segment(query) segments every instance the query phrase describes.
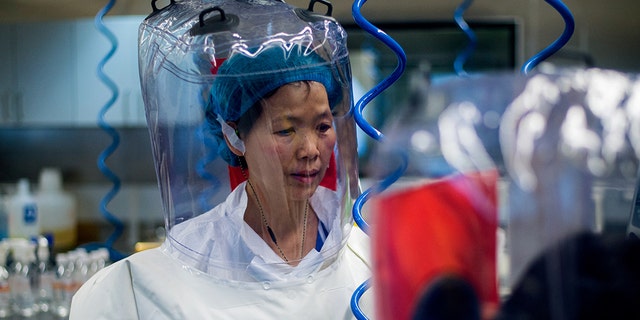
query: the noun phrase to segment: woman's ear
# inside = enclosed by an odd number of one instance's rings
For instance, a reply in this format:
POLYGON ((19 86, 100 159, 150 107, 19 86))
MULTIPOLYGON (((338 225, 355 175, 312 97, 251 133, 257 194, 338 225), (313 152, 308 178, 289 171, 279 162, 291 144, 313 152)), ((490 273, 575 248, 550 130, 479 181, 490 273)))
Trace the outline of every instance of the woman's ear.
POLYGON ((245 150, 244 142, 240 138, 238 129, 237 128, 237 124, 233 122, 226 122, 228 130, 223 130, 225 141, 229 149, 237 156, 244 156, 245 150))
POLYGON ((236 123, 232 122, 228 122, 223 119, 219 114, 216 119, 219 124, 221 128, 222 133, 225 139, 225 142, 231 151, 238 156, 243 156, 245 152, 245 146, 243 141, 239 137, 237 133, 237 127, 236 123))

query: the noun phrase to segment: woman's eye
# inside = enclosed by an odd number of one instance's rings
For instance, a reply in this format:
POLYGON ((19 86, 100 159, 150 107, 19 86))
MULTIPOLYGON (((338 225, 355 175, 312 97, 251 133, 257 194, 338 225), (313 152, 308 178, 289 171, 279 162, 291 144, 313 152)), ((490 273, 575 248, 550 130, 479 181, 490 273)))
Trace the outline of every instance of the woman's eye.
POLYGON ((323 133, 327 132, 328 131, 332 128, 332 126, 328 124, 321 124, 320 126, 319 124, 318 130, 323 133))
POLYGON ((292 134, 294 131, 294 129, 292 128, 288 128, 286 129, 275 131, 275 133, 276 135, 285 136, 292 134))

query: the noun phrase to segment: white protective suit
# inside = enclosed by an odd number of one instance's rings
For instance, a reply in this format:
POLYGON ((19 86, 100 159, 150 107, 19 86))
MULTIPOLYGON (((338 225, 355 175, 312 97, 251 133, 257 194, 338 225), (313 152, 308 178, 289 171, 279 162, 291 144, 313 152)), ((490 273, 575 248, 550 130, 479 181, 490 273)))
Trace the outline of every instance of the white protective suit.
MULTIPOLYGON (((91 278, 73 297, 70 319, 275 319, 354 319, 350 306, 350 300, 355 289, 370 276, 369 259, 369 239, 359 228, 353 227, 347 245, 334 262, 320 270, 316 271, 322 264, 322 252, 312 250, 298 266, 283 271, 281 263, 273 270, 260 269, 260 273, 254 274, 248 266, 247 273, 257 277, 250 281, 228 281, 207 274, 202 267, 193 268, 182 262, 184 257, 166 241, 161 247, 137 253, 108 267, 91 278), (305 272, 306 276, 296 275, 298 267, 305 272)), ((207 230, 207 219, 219 218, 215 226, 220 225, 220 217, 229 218, 228 227, 240 226, 237 233, 248 250, 259 250, 256 259, 280 259, 241 218, 248 202, 243 183, 228 196, 227 200, 212 210, 173 229, 171 234, 183 241, 210 243, 204 237, 221 236, 214 230, 207 230)), ((338 222, 327 221, 322 204, 327 202, 326 195, 333 194, 320 186, 310 201, 321 222, 333 226, 324 244, 329 244, 332 234, 340 231, 338 222)), ((360 305, 367 315, 372 315, 371 293, 366 292, 360 305)), ((238 248, 227 248, 232 251, 238 248)))

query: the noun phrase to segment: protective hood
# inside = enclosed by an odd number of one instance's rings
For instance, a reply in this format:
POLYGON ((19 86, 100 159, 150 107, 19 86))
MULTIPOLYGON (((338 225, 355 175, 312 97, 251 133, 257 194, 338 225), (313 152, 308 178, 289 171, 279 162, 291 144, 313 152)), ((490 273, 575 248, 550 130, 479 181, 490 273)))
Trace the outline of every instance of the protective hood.
POLYGON ((289 282, 301 279, 331 265, 343 249, 352 226, 351 202, 358 195, 355 126, 352 116, 351 77, 345 30, 333 18, 276 1, 259 0, 255 1, 177 1, 151 14, 141 25, 139 31, 139 64, 144 103, 158 180, 163 202, 167 237, 163 249, 190 268, 230 283, 251 281, 289 282), (281 223, 284 219, 288 226, 300 226, 288 237, 281 223), (316 245, 310 251, 311 243, 312 238, 316 245))

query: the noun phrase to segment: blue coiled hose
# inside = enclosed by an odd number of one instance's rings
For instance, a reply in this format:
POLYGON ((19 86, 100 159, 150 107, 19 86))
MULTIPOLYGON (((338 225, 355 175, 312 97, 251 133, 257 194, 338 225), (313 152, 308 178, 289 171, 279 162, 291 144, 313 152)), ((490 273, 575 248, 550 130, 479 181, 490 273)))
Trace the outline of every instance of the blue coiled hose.
POLYGON ((358 302, 362 296, 368 289, 370 285, 370 279, 368 279, 359 286, 358 286, 354 292, 352 297, 351 304, 352 311, 358 320, 359 319, 367 319, 367 318, 364 314, 364 313, 360 308, 358 302))
POLYGON ((569 41, 573 34, 575 27, 575 22, 572 13, 562 1, 558 0, 546 0, 546 2, 556 9, 563 19, 565 23, 565 28, 562 34, 550 45, 528 60, 522 67, 521 72, 526 75, 540 63, 554 54, 558 51, 569 41))
MULTIPOLYGON (((383 31, 372 24, 363 17, 361 13, 361 8, 367 0, 357 0, 353 2, 352 10, 352 14, 355 21, 361 28, 369 33, 385 44, 396 54, 398 61, 397 65, 393 72, 365 94, 356 102, 355 107, 354 118, 356 123, 367 135, 380 142, 384 139, 384 135, 378 130, 366 121, 363 115, 363 111, 366 105, 400 78, 405 69, 407 57, 400 45, 383 31)), ((395 171, 376 186, 370 188, 364 191, 355 201, 352 213, 355 222, 365 233, 369 233, 369 226, 363 218, 361 212, 365 202, 369 199, 373 191, 380 191, 385 189, 391 184, 399 179, 406 169, 406 161, 399 169, 395 171)), ((370 279, 360 285, 355 291, 351 299, 351 309, 355 317, 361 320, 368 319, 359 306, 359 300, 364 293, 369 287, 370 279)), ((401 158, 406 160, 406 156, 401 158)))
POLYGON ((468 25, 464 19, 464 15, 465 11, 469 8, 473 0, 464 0, 457 8, 454 13, 454 19, 459 27, 466 35, 469 41, 467 45, 464 50, 459 53, 454 62, 454 69, 456 73, 460 76, 465 76, 468 74, 464 69, 464 65, 468 59, 472 54, 474 52, 477 45, 477 38, 474 32, 468 25))
POLYGON ((398 59, 398 63, 393 72, 365 94, 355 105, 355 120, 359 127, 369 136, 378 141, 383 140, 383 134, 367 122, 363 115, 363 111, 366 105, 400 78, 405 69, 407 57, 400 45, 383 31, 372 24, 364 18, 360 12, 360 9, 367 0, 356 0, 352 7, 352 11, 355 22, 363 29, 381 41, 391 49, 396 55, 398 59))
POLYGON ((100 154, 97 161, 98 168, 112 183, 112 187, 102 199, 100 203, 100 211, 104 218, 114 226, 114 230, 103 245, 110 251, 110 260, 115 261, 122 259, 125 255, 113 249, 113 245, 123 232, 124 224, 118 218, 108 211, 107 206, 119 191, 121 186, 121 182, 118 176, 105 164, 105 160, 114 153, 119 145, 120 139, 118 132, 105 121, 104 117, 106 113, 115 103, 119 95, 118 86, 104 73, 103 68, 106 63, 114 54, 118 46, 118 42, 116 36, 103 24, 103 18, 111 9, 115 4, 116 0, 110 0, 98 13, 95 17, 94 21, 95 27, 111 42, 111 49, 99 63, 97 69, 97 74, 101 81, 110 89, 112 93, 111 97, 99 112, 97 120, 98 126, 110 136, 112 140, 111 144, 104 149, 100 154))

